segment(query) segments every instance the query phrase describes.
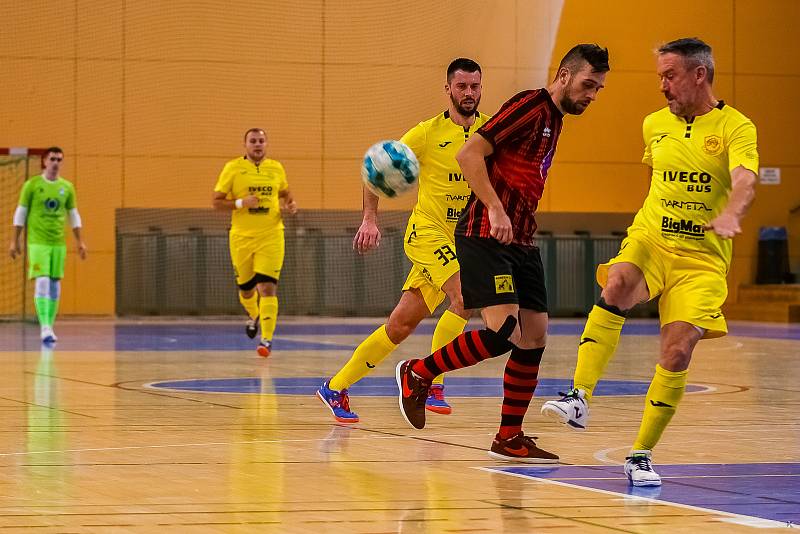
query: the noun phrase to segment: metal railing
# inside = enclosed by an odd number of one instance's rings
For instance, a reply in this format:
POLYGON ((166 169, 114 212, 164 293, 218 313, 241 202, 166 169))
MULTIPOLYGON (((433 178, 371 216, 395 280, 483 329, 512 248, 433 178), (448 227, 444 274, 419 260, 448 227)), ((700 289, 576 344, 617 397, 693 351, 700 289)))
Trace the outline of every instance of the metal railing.
MULTIPOLYGON (((201 230, 170 234, 156 230, 143 233, 118 233, 117 238, 116 273, 116 310, 118 315, 208 315, 241 314, 230 260, 227 234, 204 234, 201 230)), ((292 315, 357 316, 386 316, 397 302, 410 265, 403 251, 403 233, 398 229, 385 230, 379 249, 362 257, 352 251, 352 233, 337 235, 325 234, 318 229, 295 228, 286 234, 286 255, 278 291, 281 314, 292 315)), ((622 237, 616 236, 544 236, 538 239, 544 265, 551 314, 555 316, 583 316, 598 298, 600 290, 595 281, 595 267, 616 254, 622 237)))

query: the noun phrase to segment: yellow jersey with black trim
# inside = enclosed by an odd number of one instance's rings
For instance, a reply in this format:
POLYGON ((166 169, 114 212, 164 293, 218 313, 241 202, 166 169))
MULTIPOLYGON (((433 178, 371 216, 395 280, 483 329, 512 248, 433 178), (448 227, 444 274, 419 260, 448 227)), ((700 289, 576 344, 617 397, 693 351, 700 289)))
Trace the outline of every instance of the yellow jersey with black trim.
POLYGON ((401 141, 410 147, 415 154, 420 164, 418 199, 408 222, 409 229, 436 228, 450 236, 454 234, 455 226, 471 194, 471 189, 462 174, 455 157, 468 138, 484 124, 490 117, 477 111, 473 124, 468 128, 458 125, 451 120, 448 110, 426 121, 421 122, 403 135, 401 141))
POLYGON ((226 194, 228 199, 237 199, 252 195, 259 197, 258 207, 233 209, 230 233, 247 237, 255 237, 284 229, 280 210, 279 193, 287 189, 288 185, 284 168, 280 162, 270 159, 265 159, 256 164, 244 156, 230 161, 226 164, 220 174, 214 191, 226 194))
POLYGON ((727 204, 732 187, 731 171, 740 165, 758 175, 759 165, 756 129, 752 121, 735 109, 721 101, 708 113, 687 120, 672 113, 668 107, 646 116, 642 125, 645 147, 643 162, 652 168, 651 184, 648 195, 628 232, 644 232, 666 248, 675 252, 704 253, 721 258, 728 268, 732 253, 732 239, 721 239, 713 230, 705 230, 704 226, 720 214, 727 204))

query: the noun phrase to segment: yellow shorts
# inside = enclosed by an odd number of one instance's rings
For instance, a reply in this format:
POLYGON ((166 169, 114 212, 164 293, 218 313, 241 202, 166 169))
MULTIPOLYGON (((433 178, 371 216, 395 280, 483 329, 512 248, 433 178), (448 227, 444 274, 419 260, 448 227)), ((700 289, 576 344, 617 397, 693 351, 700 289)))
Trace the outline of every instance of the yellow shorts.
POLYGON ((659 307, 660 322, 662 326, 678 321, 689 323, 705 330, 704 338, 720 337, 727 334, 727 324, 720 308, 727 298, 726 266, 722 260, 707 255, 680 255, 664 248, 655 241, 637 233, 628 236, 622 243, 618 255, 607 263, 598 266, 596 275, 599 286, 606 287, 609 266, 619 263, 633 263, 643 272, 651 300, 660 294, 659 307))
POLYGON ((230 254, 236 277, 237 286, 249 282, 258 273, 279 280, 284 258, 285 247, 283 230, 277 230, 272 233, 256 237, 246 237, 234 234, 229 235, 230 254))
POLYGON ((442 303, 446 296, 441 288, 444 283, 453 276, 458 274, 460 268, 458 263, 453 235, 448 235, 441 231, 434 228, 423 228, 417 229, 413 226, 409 226, 405 235, 404 248, 406 255, 413 264, 403 288, 403 292, 413 288, 419 289, 431 314, 442 303))

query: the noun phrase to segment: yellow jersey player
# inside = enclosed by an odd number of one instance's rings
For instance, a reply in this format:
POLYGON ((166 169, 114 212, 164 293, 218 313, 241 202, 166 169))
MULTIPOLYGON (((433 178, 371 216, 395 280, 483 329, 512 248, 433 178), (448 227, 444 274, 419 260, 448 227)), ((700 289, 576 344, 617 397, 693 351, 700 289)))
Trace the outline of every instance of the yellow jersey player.
POLYGON ((740 223, 753 199, 759 160, 755 126, 748 118, 713 95, 714 62, 710 46, 695 37, 669 42, 657 50, 657 71, 668 106, 646 117, 643 126, 645 146, 643 162, 652 168, 651 188, 615 258, 597 268, 597 279, 603 290, 599 301, 590 314, 580 341, 573 389, 559 400, 546 402, 541 411, 580 431, 586 428, 591 394, 614 352, 629 308, 660 295, 661 352, 647 396, 639 432, 624 468, 632 486, 657 486, 662 483, 651 462, 651 452, 671 419, 683 395, 692 353, 699 339, 723 336, 728 331, 721 309, 727 295, 726 275, 731 261, 733 236, 741 232, 740 223))
POLYGON ((239 298, 249 317, 246 327, 246 334, 254 339, 260 320, 261 340, 256 350, 260 356, 269 357, 278 311, 277 289, 284 258, 284 226, 281 214, 281 204, 291 215, 297 212, 297 206, 289 189, 284 168, 278 161, 266 158, 267 138, 264 129, 254 128, 247 131, 244 136, 245 156, 229 161, 223 168, 213 192, 213 205, 215 209, 232 212, 229 240, 230 252, 239 291, 239 298))
MULTIPOLYGON (((481 68, 474 60, 458 57, 447 68, 445 91, 449 98, 448 109, 411 129, 400 139, 414 151, 420 163, 418 200, 409 219, 405 236, 404 251, 413 264, 403 288, 403 294, 387 321, 358 346, 348 362, 329 380, 320 387, 317 394, 339 422, 354 423, 359 421, 357 414, 350 410, 348 388, 366 375, 411 334, 422 319, 430 315, 447 296, 450 304, 437 323, 432 340, 432 351, 451 341, 463 331, 470 314, 462 305, 458 260, 455 253, 454 228, 471 193, 455 158, 456 154, 466 141, 489 117, 478 112, 482 86, 481 68)), ((353 246, 360 254, 379 246, 381 236, 377 226, 378 197, 364 188, 363 221, 354 239, 353 246)), ((437 377, 430 389, 426 405, 429 410, 448 415, 452 410, 444 398, 443 377, 437 377)))

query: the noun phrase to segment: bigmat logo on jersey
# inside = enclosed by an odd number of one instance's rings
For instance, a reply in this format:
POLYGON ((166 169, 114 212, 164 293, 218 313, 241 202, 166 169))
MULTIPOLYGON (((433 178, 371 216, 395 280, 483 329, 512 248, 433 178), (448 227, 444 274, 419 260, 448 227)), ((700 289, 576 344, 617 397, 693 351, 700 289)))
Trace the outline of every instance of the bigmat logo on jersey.
POLYGON ((711 192, 711 175, 705 172, 691 171, 673 171, 665 170, 663 174, 663 181, 688 183, 686 190, 690 192, 711 192))
POLYGON ((705 231, 702 224, 696 224, 691 220, 678 220, 665 216, 662 219, 662 233, 680 235, 703 239, 705 231))

